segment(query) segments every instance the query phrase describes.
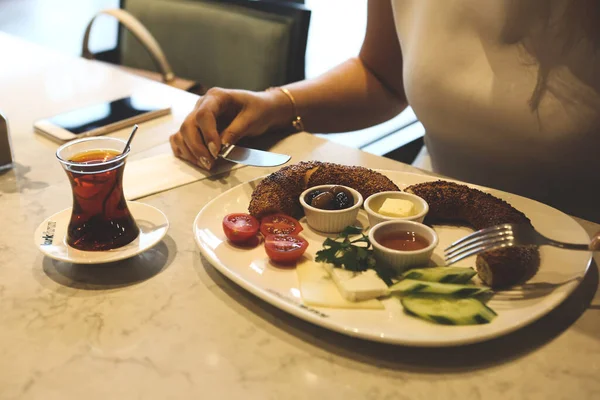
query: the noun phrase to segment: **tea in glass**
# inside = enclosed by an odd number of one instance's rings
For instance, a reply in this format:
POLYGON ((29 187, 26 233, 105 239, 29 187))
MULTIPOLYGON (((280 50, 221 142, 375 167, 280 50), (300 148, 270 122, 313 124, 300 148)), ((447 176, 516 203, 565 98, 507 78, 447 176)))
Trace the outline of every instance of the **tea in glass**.
POLYGON ((74 248, 87 251, 106 251, 124 246, 136 239, 139 234, 139 229, 127 206, 122 183, 125 164, 129 149, 123 152, 126 143, 120 139, 103 137, 83 139, 65 144, 57 152, 57 157, 63 166, 71 183, 73 199, 72 213, 67 232, 67 244, 74 248))

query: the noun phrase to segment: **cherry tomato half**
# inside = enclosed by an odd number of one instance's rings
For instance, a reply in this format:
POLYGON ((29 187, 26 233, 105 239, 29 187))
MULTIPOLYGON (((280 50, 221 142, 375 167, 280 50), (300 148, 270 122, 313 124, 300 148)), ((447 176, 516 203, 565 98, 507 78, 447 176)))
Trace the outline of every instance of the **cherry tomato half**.
POLYGON ((234 243, 245 243, 257 235, 260 225, 257 219, 249 214, 241 213, 234 213, 225 216, 222 223, 224 233, 229 240, 234 243))
POLYGON ((295 235, 268 235, 265 240, 265 249, 268 256, 272 261, 280 263, 290 263, 299 259, 305 252, 308 246, 308 242, 302 237, 295 235))
POLYGON ((265 237, 270 234, 295 235, 302 231, 303 229, 299 222, 292 217, 288 216, 284 214, 273 214, 262 218, 260 226, 260 231, 265 237))

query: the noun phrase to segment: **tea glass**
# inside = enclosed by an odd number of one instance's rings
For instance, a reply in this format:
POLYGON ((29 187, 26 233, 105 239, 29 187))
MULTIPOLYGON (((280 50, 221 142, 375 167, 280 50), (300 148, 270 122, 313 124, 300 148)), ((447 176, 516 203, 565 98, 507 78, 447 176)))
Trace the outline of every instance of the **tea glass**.
POLYGON ((67 231, 67 244, 76 249, 87 251, 103 251, 115 249, 127 245, 138 237, 140 231, 127 205, 123 190, 123 176, 126 159, 130 151, 124 140, 110 137, 95 137, 76 140, 63 145, 56 151, 56 156, 67 174, 72 188, 73 204, 71 216, 67 231))

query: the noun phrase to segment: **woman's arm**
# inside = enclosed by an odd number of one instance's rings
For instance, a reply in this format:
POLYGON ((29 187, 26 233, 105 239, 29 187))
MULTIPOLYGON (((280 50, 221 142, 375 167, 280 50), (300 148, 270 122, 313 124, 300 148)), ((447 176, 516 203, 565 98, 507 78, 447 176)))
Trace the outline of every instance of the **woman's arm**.
POLYGON ((367 31, 359 56, 345 62, 337 67, 314 79, 298 82, 285 86, 293 95, 307 131, 320 132, 340 132, 361 129, 387 120, 398 114, 407 106, 402 79, 402 55, 396 32, 390 0, 369 0, 368 5, 367 31))
MULTIPOLYGON (((341 132, 361 129, 387 120, 395 116, 407 106, 402 79, 402 56, 396 33, 390 0, 368 0, 367 32, 358 58, 351 59, 317 78, 294 83, 286 86, 295 99, 299 113, 303 120, 306 130, 316 132, 341 132)), ((291 128, 291 121, 295 117, 290 99, 281 91, 254 92, 239 90, 213 88, 200 98, 192 112, 188 115, 177 133, 171 136, 170 141, 175 155, 206 169, 212 168, 223 143, 234 143, 244 136, 255 136, 271 131, 291 128)))

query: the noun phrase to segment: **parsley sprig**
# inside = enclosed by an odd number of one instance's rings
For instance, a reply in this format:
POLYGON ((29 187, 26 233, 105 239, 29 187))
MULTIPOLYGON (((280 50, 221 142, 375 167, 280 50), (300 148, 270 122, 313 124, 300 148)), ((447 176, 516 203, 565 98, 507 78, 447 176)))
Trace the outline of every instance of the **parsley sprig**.
POLYGON ((368 236, 363 233, 361 228, 354 226, 349 226, 342 230, 336 239, 328 238, 323 242, 323 249, 317 252, 315 260, 318 262, 332 263, 335 267, 357 272, 365 271, 368 269, 374 269, 380 278, 389 285, 393 283, 391 278, 395 276, 394 272, 390 269, 378 266, 373 255, 372 245, 369 240, 368 236), (350 236, 360 235, 359 237, 351 240, 350 236))

